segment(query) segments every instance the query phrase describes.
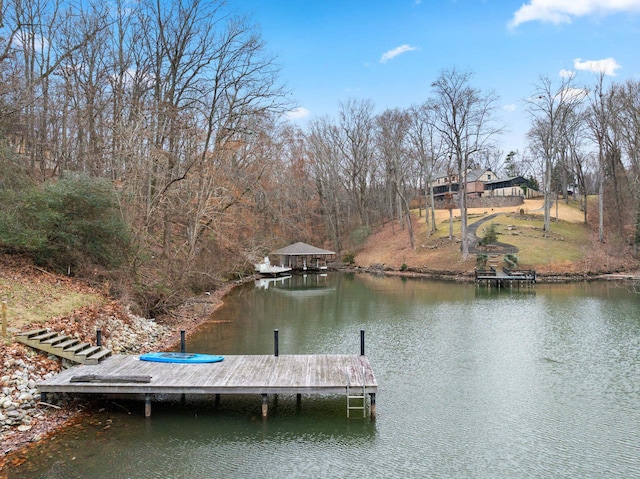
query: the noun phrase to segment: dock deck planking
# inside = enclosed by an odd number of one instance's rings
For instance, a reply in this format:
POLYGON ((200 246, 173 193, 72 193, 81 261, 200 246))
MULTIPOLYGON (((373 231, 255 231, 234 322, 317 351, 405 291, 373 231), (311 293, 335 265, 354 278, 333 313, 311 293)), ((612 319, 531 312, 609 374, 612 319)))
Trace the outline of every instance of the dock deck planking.
POLYGON ((160 363, 139 360, 138 356, 115 355, 96 365, 75 366, 39 383, 37 388, 44 393, 130 394, 258 394, 262 395, 271 394, 346 394, 347 372, 351 374, 351 386, 362 386, 362 370, 365 370, 365 390, 373 399, 377 390, 377 383, 367 356, 345 355, 283 355, 279 356, 261 355, 244 356, 238 355, 225 356, 223 362, 199 364, 160 363), (71 382, 71 377, 89 375, 112 377, 149 375, 152 380, 148 383, 71 382))

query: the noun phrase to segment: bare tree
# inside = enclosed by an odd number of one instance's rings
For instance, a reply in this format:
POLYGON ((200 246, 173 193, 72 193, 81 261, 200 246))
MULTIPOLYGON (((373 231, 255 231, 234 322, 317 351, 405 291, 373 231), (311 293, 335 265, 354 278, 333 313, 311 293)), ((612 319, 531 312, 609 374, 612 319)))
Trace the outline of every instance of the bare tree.
POLYGON ((286 91, 278 84, 277 77, 279 70, 273 58, 266 56, 264 43, 244 18, 232 18, 227 21, 224 29, 215 36, 215 42, 209 45, 211 59, 203 74, 204 85, 199 88, 198 115, 196 122, 201 132, 202 143, 198 143, 199 153, 192 159, 199 185, 193 190, 199 203, 207 206, 208 211, 204 218, 198 214, 190 220, 191 248, 195 248, 198 239, 212 223, 214 217, 223 213, 240 202, 255 189, 277 156, 277 144, 270 138, 277 128, 273 126, 273 116, 281 114, 290 105, 286 99, 286 91))
POLYGON ((22 156, 28 159, 32 172, 44 177, 54 170, 57 147, 56 142, 59 129, 57 122, 57 106, 52 102, 60 68, 68 59, 87 46, 97 33, 105 28, 105 24, 95 24, 74 37, 73 41, 62 41, 61 32, 68 31, 68 25, 74 21, 75 11, 70 7, 65 10, 62 1, 33 0, 23 1, 11 0, 3 5, 4 32, 0 62, 3 79, 11 80, 0 89, 2 109, 0 117, 3 121, 11 124, 10 136, 22 156), (35 169, 39 165, 39 174, 35 169))
POLYGON ((599 179, 598 183, 599 195, 598 209, 599 213, 599 241, 604 243, 604 226, 606 182, 608 177, 613 183, 612 191, 615 203, 615 209, 618 213, 614 217, 617 225, 618 233, 622 235, 624 222, 623 208, 620 186, 626 183, 625 169, 622 163, 622 154, 618 136, 620 132, 616 126, 616 119, 621 105, 617 98, 617 89, 612 86, 609 90, 605 92, 604 81, 605 73, 601 72, 591 95, 589 105, 589 113, 587 117, 587 122, 598 148, 599 179))
POLYGON ((378 150, 384 164, 391 190, 398 204, 396 208, 398 217, 403 227, 405 217, 411 246, 415 249, 415 243, 407 189, 408 177, 413 170, 410 164, 410 156, 407 150, 407 138, 409 126, 409 115, 403 110, 387 110, 377 117, 378 134, 377 138, 378 150))
MULTIPOLYGON (((567 153, 572 174, 575 179, 576 187, 573 191, 574 197, 577 197, 580 203, 580 207, 584 215, 584 223, 587 224, 588 216, 588 194, 587 177, 589 173, 591 156, 586 149, 585 142, 585 133, 584 128, 575 128, 572 132, 568 132, 567 145, 567 153)), ((583 115, 584 111, 579 113, 583 115)))
POLYGON ((73 45, 85 42, 84 46, 62 62, 59 70, 63 83, 60 88, 64 91, 64 98, 61 105, 67 127, 61 130, 60 134, 66 147, 61 153, 58 167, 62 171, 66 167, 94 176, 105 176, 107 166, 105 161, 106 143, 111 135, 107 128, 107 120, 109 97, 109 78, 112 70, 106 62, 110 32, 103 27, 108 23, 106 7, 92 4, 87 11, 80 11, 75 15, 71 15, 60 32, 58 44, 65 50, 73 49, 73 45), (74 128, 69 128, 69 116, 73 117, 74 128), (69 164, 67 158, 74 158, 73 164, 69 164))
POLYGON ((345 214, 347 207, 344 200, 343 185, 341 178, 341 152, 335 139, 338 135, 337 126, 331 123, 328 118, 322 118, 311 121, 307 141, 310 158, 311 173, 314 179, 321 208, 335 249, 341 252, 343 245, 342 231, 346 221, 345 214))
POLYGON ((496 175, 500 175, 500 173, 504 163, 503 156, 504 158, 504 152, 493 145, 489 145, 488 147, 481 150, 475 156, 477 162, 477 166, 481 168, 490 168, 496 175))
POLYGON ((466 190, 467 172, 471 163, 473 155, 487 148, 494 136, 502 130, 494 124, 492 116, 496 107, 497 98, 493 93, 485 94, 469 85, 473 74, 452 69, 443 71, 439 77, 432 85, 435 96, 434 101, 434 107, 437 117, 436 126, 443 137, 447 148, 455 163, 458 175, 459 191, 459 205, 461 214, 462 258, 466 260, 469 254, 469 241, 467 235, 467 207, 466 190))
POLYGON ((337 132, 337 144, 342 157, 341 168, 346 187, 354 199, 357 209, 359 225, 368 226, 370 222, 368 209, 369 195, 369 184, 370 174, 373 167, 375 142, 375 129, 373 112, 374 106, 373 102, 369 100, 359 100, 351 99, 340 104, 338 127, 337 132))
POLYGON ((578 118, 574 113, 581 103, 585 96, 584 90, 577 89, 572 87, 572 76, 562 78, 560 86, 556 88, 548 77, 541 77, 532 97, 526 100, 532 120, 532 125, 528 134, 531 149, 540 156, 544 163, 544 179, 543 183, 544 201, 544 231, 550 231, 551 208, 552 197, 551 184, 554 167, 566 151, 566 142, 567 132, 576 127, 572 122, 578 118))
POLYGON ((618 100, 620 104, 619 115, 622 141, 625 147, 625 150, 635 176, 635 182, 638 183, 640 179, 640 81, 636 80, 629 80, 625 84, 620 86, 618 90, 618 100))
POLYGON ((618 88, 618 99, 620 106, 617 125, 620 130, 621 140, 629 162, 629 170, 630 182, 635 200, 636 208, 634 235, 633 243, 634 247, 634 253, 638 256, 638 248, 640 245, 640 82, 636 80, 630 80, 618 88))
POLYGON ((431 223, 430 233, 436 232, 437 226, 435 220, 435 207, 434 192, 432 187, 433 175, 438 165, 442 163, 446 151, 442 135, 440 135, 435 125, 435 110, 433 104, 428 101, 419 106, 413 107, 409 110, 410 123, 408 132, 409 146, 413 154, 417 159, 421 168, 422 186, 425 191, 425 196, 428 200, 427 224, 431 223))

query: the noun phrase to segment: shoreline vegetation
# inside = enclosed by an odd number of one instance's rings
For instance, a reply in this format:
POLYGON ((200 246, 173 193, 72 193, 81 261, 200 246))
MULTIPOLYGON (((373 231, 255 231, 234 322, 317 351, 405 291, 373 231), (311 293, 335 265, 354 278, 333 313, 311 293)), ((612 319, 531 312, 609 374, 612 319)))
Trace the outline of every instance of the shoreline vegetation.
MULTIPOLYGON (((96 328, 103 330, 105 344, 116 353, 137 354, 151 351, 175 349, 179 345, 181 329, 186 331, 187 337, 223 305, 223 298, 237 286, 255 280, 255 275, 223 284, 215 290, 189 299, 169 314, 153 319, 141 318, 131 313, 126 305, 108 296, 107 292, 89 286, 81 281, 53 274, 35 266, 27 259, 0 253, 0 299, 8 303, 9 335, 0 342, 0 358, 2 385, 0 400, 0 471, 8 464, 20 464, 30 445, 46 439, 62 428, 80 420, 91 407, 90 403, 62 398, 56 403, 41 402, 34 383, 61 370, 64 366, 59 360, 12 341, 12 333, 43 327, 54 329, 88 340, 94 340, 96 328)), ((555 227, 564 234, 543 236, 529 216, 512 210, 469 212, 474 221, 480 221, 489 215, 503 214, 493 221, 502 228, 500 242, 516 243, 521 252, 521 267, 537 270, 538 281, 543 283, 599 280, 640 281, 638 262, 628 255, 617 255, 612 245, 601 245, 593 239, 593 235, 583 224, 582 212, 563 204, 556 220, 566 224, 555 227), (536 262, 534 253, 522 248, 543 248, 547 263, 536 262), (556 258, 556 254, 571 255, 576 249, 581 254, 566 260, 556 258)), ((406 229, 392 221, 376 229, 359 249, 352 264, 337 264, 338 269, 359 274, 376 274, 466 282, 473 282, 476 254, 464 262, 460 260, 459 241, 454 238, 447 238, 449 213, 440 211, 436 217, 437 233, 428 235, 424 218, 414 212, 418 243, 416 248, 410 248, 406 229)), ((526 205, 527 212, 540 207, 534 200, 526 205)))
MULTIPOLYGON (((28 277, 35 287, 44 283, 62 284, 71 290, 78 289, 93 295, 94 303, 33 325, 23 324, 19 328, 13 327, 10 313, 8 336, 0 341, 0 360, 2 384, 0 405, 0 479, 5 477, 2 472, 6 464, 20 463, 31 445, 48 438, 60 429, 78 423, 92 407, 90 402, 61 397, 54 403, 40 401, 33 397, 26 398, 23 392, 29 383, 33 392, 36 381, 55 374, 69 364, 33 350, 21 344, 13 342, 12 336, 16 331, 45 327, 94 341, 96 329, 102 329, 104 343, 116 353, 138 354, 151 351, 176 349, 180 343, 180 331, 185 331, 187 337, 210 317, 223 303, 223 299, 232 289, 254 279, 250 276, 244 280, 226 283, 214 291, 190 299, 170 314, 156 320, 141 318, 131 314, 127 307, 78 281, 48 273, 22 260, 0 261, 0 293, 18 301, 20 296, 10 291, 7 284, 11 282, 23 286, 28 277), (112 332, 122 330, 126 333, 117 335, 112 332)), ((61 293, 57 291, 43 301, 55 302, 61 298, 61 293)), ((8 258, 0 254, 2 260, 8 258)))

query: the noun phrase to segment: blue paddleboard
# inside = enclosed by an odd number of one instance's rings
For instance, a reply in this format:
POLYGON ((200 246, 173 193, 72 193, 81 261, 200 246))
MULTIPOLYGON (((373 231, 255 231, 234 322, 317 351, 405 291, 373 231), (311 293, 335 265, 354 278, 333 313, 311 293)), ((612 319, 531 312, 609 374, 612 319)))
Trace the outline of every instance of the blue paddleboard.
POLYGON ((225 358, 222 356, 205 354, 170 352, 153 352, 140 355, 139 359, 145 361, 172 363, 191 363, 195 364, 204 363, 213 363, 222 361, 225 358))

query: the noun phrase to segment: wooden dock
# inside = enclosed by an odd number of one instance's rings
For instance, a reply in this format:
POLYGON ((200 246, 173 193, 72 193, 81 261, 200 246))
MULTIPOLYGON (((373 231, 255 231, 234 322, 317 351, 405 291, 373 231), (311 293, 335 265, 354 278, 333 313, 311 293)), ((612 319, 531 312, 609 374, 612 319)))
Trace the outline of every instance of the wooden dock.
POLYGON ((487 269, 475 269, 475 281, 477 285, 486 284, 488 287, 493 285, 498 288, 511 287, 515 284, 519 287, 523 284, 531 286, 536 283, 536 272, 533 270, 518 270, 510 269, 505 267, 500 270, 491 267, 487 269))
POLYGON ((114 355, 95 365, 81 365, 66 370, 37 384, 40 393, 101 394, 145 394, 145 416, 151 416, 151 394, 200 394, 217 396, 223 394, 254 394, 262 396, 262 416, 267 417, 267 397, 271 394, 297 394, 299 401, 302 394, 342 394, 347 396, 347 415, 350 409, 362 409, 364 416, 366 405, 366 395, 370 396, 370 415, 375 418, 375 395, 377 391, 377 383, 367 356, 361 355, 236 355, 225 356, 223 362, 202 364, 183 364, 142 361, 136 355, 114 355), (359 397, 362 401, 360 407, 349 407, 349 398, 359 397))

